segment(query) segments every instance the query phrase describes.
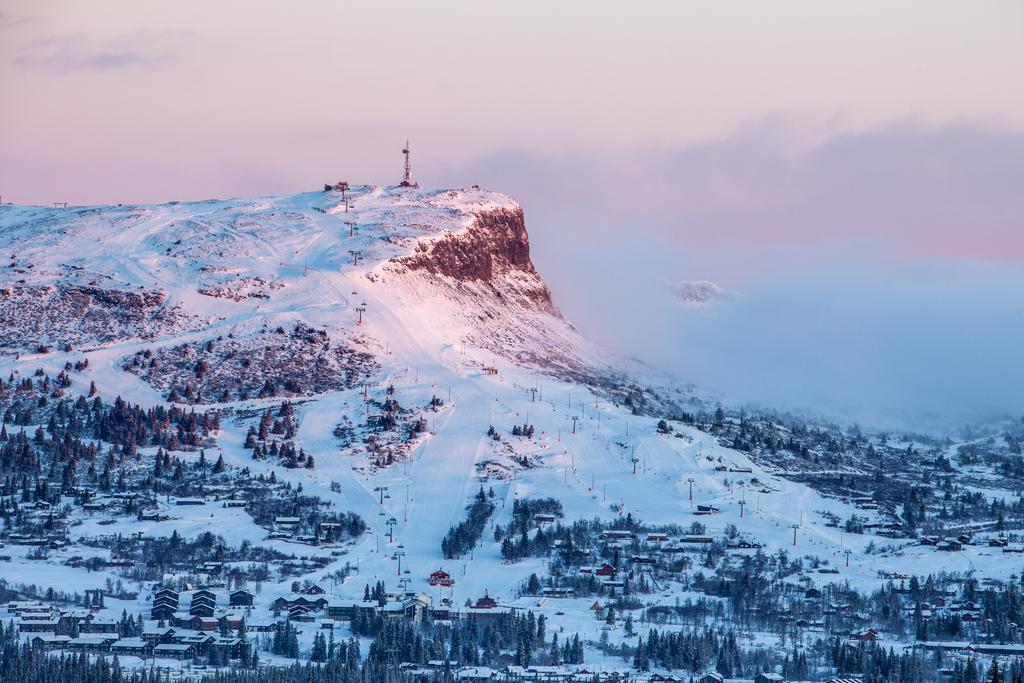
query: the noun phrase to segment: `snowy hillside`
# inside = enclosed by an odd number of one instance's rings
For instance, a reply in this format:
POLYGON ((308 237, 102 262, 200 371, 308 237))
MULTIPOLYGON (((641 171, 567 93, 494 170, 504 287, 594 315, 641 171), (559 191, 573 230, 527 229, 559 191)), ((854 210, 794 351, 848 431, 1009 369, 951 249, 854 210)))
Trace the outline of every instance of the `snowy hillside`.
MULTIPOLYGON (((151 614, 157 583, 187 591, 205 583, 222 592, 214 615, 225 616, 227 588, 244 587, 257 595, 244 610, 250 623, 289 615, 273 602, 310 583, 324 587, 328 604, 363 600, 365 588, 382 582, 392 602, 423 593, 438 620, 478 619, 510 608, 545 616, 548 634, 582 638, 590 671, 632 667, 623 657, 653 625, 670 631, 715 624, 735 629, 744 661, 737 668, 782 667, 782 656, 822 638, 875 627, 890 644, 914 639, 891 629, 867 606, 868 594, 911 575, 937 573, 936 548, 903 538, 870 489, 854 497, 852 478, 872 473, 853 458, 808 459, 806 469, 769 449, 743 416, 719 413, 640 365, 618 359, 583 339, 561 315, 531 261, 523 211, 512 198, 490 191, 357 186, 281 197, 62 209, 0 205, 0 409, 5 410, 5 509, 22 509, 47 496, 22 492, 22 477, 50 482, 49 500, 29 514, 60 509, 61 519, 7 533, 3 579, 24 598, 27 584, 78 592, 120 581, 128 588, 105 602, 110 614, 151 614), (170 539, 174 533, 187 540, 209 531, 224 538, 229 559, 246 542, 272 553, 261 560, 238 551, 234 577, 172 562, 146 570, 123 538, 170 539), (738 607, 725 584, 764 571, 772 596, 738 607), (15 434, 24 430, 24 449, 38 449, 37 466, 15 456, 15 434), (41 552, 31 537, 67 539, 41 552), (173 406, 184 412, 145 418, 144 411, 173 406), (269 567, 257 580, 247 573, 255 561, 269 567), (614 567, 610 581, 593 573, 606 562, 614 567), (789 633, 786 652, 769 622, 789 633), (430 579, 439 569, 450 575, 449 586, 430 579), (113 426, 140 422, 127 437, 113 426), (488 596, 497 606, 464 607, 488 596), (472 531, 474 509, 483 528, 472 531)), ((1020 571, 1021 556, 979 543, 941 555, 941 570, 1006 581, 1020 571)), ((884 439, 859 435, 851 441, 889 458, 884 439)), ((335 638, 370 637, 338 615, 335 638)), ((292 616, 310 626, 329 618, 326 608, 292 616)), ((298 640, 306 658, 318 629, 307 626, 298 640)), ((723 296, 708 283, 698 283, 699 303, 723 296)), ((807 436, 793 430, 776 436, 780 444, 807 436)), ((283 654, 261 653, 264 663, 285 660, 283 654)), ((966 626, 960 640, 980 638, 966 626)))

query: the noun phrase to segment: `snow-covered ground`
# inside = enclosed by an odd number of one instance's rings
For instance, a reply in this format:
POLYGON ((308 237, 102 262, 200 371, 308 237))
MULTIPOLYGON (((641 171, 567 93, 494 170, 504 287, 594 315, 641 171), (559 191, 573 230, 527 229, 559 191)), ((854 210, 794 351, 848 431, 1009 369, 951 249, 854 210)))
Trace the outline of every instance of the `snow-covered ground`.
MULTIPOLYGON (((808 575, 867 591, 878 586, 881 570, 924 575, 937 569, 935 549, 913 545, 898 553, 877 555, 864 552, 872 536, 847 534, 825 524, 824 511, 845 519, 862 510, 766 471, 742 453, 723 447, 698 429, 676 424, 674 434, 658 434, 654 418, 640 417, 566 374, 540 372, 536 362, 516 362, 533 350, 523 335, 531 331, 564 354, 560 367, 606 369, 616 362, 582 339, 553 309, 523 307, 515 335, 501 315, 502 292, 536 276, 513 268, 494 275, 504 282, 462 281, 443 274, 410 273, 394 260, 429 249, 431 243, 468 230, 478 212, 518 209, 510 197, 482 190, 428 191, 411 188, 352 187, 348 209, 337 192, 149 206, 73 208, 0 207, 0 261, 5 291, 38 286, 80 286, 161 292, 180 316, 144 329, 149 339, 130 335, 111 339, 41 324, 39 341, 52 347, 46 354, 27 347, 0 357, 0 373, 60 372, 66 362, 88 358, 89 370, 73 375, 71 392, 86 393, 93 382, 105 398, 119 396, 144 406, 164 404, 165 395, 122 366, 136 352, 225 337, 243 338, 301 322, 374 357, 379 367, 364 391, 379 401, 390 384, 400 405, 422 409, 435 395, 446 403, 438 412, 426 411, 429 433, 416 441, 407 461, 384 468, 371 467, 364 452, 341 448, 333 431, 345 415, 357 424, 365 419, 362 386, 307 396, 297 405, 298 445, 316 458, 316 469, 286 469, 272 461, 254 461, 243 443, 250 422, 226 418, 208 460, 221 455, 229 466, 270 473, 365 519, 370 530, 323 569, 304 577, 316 581, 349 563, 359 570, 340 585, 327 584, 334 597, 362 598, 364 586, 382 579, 392 591, 407 577, 409 590, 452 599, 456 607, 489 593, 502 604, 525 606, 547 614, 549 627, 597 640, 602 623, 588 610, 593 600, 519 598, 518 588, 532 572, 544 574, 545 560, 504 563, 491 529, 509 523, 515 498, 554 497, 563 503, 566 521, 630 515, 647 524, 706 524, 708 535, 721 537, 729 523, 770 553, 817 556, 839 570, 839 574, 808 575), (481 486, 494 489, 497 510, 471 558, 443 560, 439 543, 481 486), (518 452, 530 454, 537 466, 502 477, 481 477, 479 464, 496 456, 490 425, 518 452), (428 586, 428 575, 441 567, 456 579, 450 592, 428 586), (510 435, 511 428, 528 422, 535 427, 534 439, 510 435), (714 505, 719 514, 695 517, 696 504, 714 505), (387 539, 391 517, 396 520, 393 543, 387 539)), ((122 534, 194 536, 209 530, 237 544, 245 539, 297 554, 329 553, 283 540, 269 541, 243 510, 210 505, 171 509, 172 519, 160 523, 123 518, 115 528, 122 534)), ((24 548, 11 546, 2 572, 8 581, 60 586, 96 584, 98 577, 58 563, 81 548, 53 552, 48 562, 29 560, 24 548)), ((1020 571, 1020 560, 984 546, 941 555, 942 568, 1004 578, 1020 571)), ((291 580, 262 585, 257 610, 288 591, 291 580)), ((90 518, 71 529, 72 537, 110 533, 113 528, 90 518)), ((281 399, 252 399, 224 404, 233 409, 277 406, 281 399)), ((144 589, 128 612, 148 612, 149 594, 144 589)), ((18 325, 19 306, 5 307, 6 324, 18 325)), ((668 591, 659 601, 688 596, 668 591)))

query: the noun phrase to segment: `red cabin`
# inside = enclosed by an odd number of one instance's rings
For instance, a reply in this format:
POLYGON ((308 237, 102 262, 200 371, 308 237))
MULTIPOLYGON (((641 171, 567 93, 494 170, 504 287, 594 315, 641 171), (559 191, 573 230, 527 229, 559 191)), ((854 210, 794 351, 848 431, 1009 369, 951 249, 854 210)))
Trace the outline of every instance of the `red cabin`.
POLYGON ((449 574, 440 569, 429 576, 428 583, 433 586, 440 585, 448 587, 453 585, 454 583, 449 574))

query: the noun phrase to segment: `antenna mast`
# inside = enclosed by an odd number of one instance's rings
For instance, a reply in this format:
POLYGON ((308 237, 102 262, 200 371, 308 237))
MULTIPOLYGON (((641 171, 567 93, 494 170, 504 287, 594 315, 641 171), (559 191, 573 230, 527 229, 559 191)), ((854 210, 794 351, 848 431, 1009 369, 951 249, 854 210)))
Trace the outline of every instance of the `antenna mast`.
POLYGON ((405 187, 418 187, 417 183, 413 182, 412 177, 411 152, 408 139, 402 151, 404 158, 404 176, 400 186, 405 187))

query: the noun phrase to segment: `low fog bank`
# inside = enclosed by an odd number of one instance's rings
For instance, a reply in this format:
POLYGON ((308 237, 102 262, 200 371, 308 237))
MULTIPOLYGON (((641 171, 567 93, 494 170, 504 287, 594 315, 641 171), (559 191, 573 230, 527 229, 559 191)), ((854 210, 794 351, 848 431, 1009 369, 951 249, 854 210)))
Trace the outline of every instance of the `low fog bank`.
POLYGON ((760 262, 751 277, 718 282, 739 293, 734 299, 703 307, 684 304, 672 293, 671 284, 694 276, 714 278, 714 273, 731 269, 734 258, 749 263, 766 257, 765 251, 680 253, 674 245, 649 238, 639 246, 624 242, 581 245, 573 268, 577 287, 559 286, 555 291, 564 310, 587 334, 681 378, 724 393, 730 403, 750 403, 764 407, 802 410, 886 428, 934 429, 1009 415, 1024 416, 1024 271, 1004 264, 877 260, 864 247, 841 250, 773 250, 770 269, 760 262), (624 262, 644 267, 626 268, 624 262))
POLYGON ((811 144, 796 144, 784 127, 763 124, 716 143, 640 156, 553 157, 518 151, 495 154, 447 174, 454 183, 479 183, 515 195, 526 208, 535 260, 565 314, 589 335, 683 379, 725 394, 729 402, 813 411, 883 427, 939 428, 999 416, 1024 416, 1024 198, 1018 187, 1024 175, 1024 135, 967 125, 931 129, 901 123, 879 130, 837 135, 811 144), (733 301, 708 308, 684 306, 671 294, 674 283, 707 279, 739 294, 733 301))

